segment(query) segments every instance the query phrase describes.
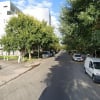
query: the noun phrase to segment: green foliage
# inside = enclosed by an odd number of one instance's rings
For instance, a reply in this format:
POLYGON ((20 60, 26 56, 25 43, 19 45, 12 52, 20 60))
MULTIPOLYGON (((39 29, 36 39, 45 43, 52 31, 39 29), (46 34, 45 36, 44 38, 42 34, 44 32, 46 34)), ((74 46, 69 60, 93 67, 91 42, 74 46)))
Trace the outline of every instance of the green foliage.
MULTIPOLYGON (((18 56, 7 56, 5 57, 9 59, 7 60, 17 60, 18 58, 18 56)), ((0 59, 4 59, 4 56, 0 56, 0 59)))
POLYGON ((56 43, 54 42, 59 43, 59 41, 54 41, 56 40, 56 36, 54 35, 53 28, 50 26, 45 23, 47 22, 41 22, 37 20, 33 17, 32 17, 28 15, 20 14, 16 17, 12 17, 8 23, 6 27, 6 35, 2 37, 1 42, 1 43, 3 46, 5 51, 11 52, 9 51, 11 50, 15 51, 16 50, 21 50, 19 51, 26 53, 24 52, 29 53, 29 56, 31 56, 31 51, 32 51, 34 47, 38 49, 40 49, 41 46, 43 50, 45 47, 46 49, 50 49, 51 45, 55 44, 56 43))
MULTIPOLYGON (((99 24, 100 20, 100 1, 96 0, 69 0, 70 7, 64 6, 62 9, 60 17, 61 27, 60 25, 60 30, 63 36, 63 43, 65 43, 69 49, 75 49, 73 50, 77 49, 79 51, 91 51, 91 47, 92 48, 95 48, 93 49, 92 50, 94 53, 94 50, 100 48, 99 44, 100 42, 99 38, 98 40, 96 37, 94 40, 94 36, 97 36, 97 34, 96 30, 100 30, 99 24), (96 41, 95 43, 95 40, 96 38, 96 41)), ((97 32, 100 33, 100 31, 97 32)))

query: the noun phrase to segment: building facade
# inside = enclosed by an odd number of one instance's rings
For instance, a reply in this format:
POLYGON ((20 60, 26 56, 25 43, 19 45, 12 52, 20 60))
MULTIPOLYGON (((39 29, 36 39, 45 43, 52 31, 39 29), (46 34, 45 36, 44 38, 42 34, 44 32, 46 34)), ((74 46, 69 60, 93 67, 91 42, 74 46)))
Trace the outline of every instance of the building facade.
MULTIPOLYGON (((44 21, 47 22, 48 25, 51 25, 51 17, 50 10, 48 8, 38 7, 39 8, 34 8, 31 14, 29 15, 32 15, 37 19, 40 21, 44 21), (38 12, 38 13, 37 14, 37 12, 38 12)), ((29 14, 29 13, 28 12, 28 14, 29 14)))
MULTIPOLYGON (((1 2, 0 3, 0 38, 2 38, 2 36, 6 34, 5 29, 7 23, 11 17, 16 16, 17 16, 19 12, 21 12, 12 2, 8 1, 3 1, 1 2)), ((4 48, 0 45, 0 55, 4 55, 2 54, 4 53, 2 49, 4 48)))
POLYGON ((0 39, 5 33, 5 27, 7 23, 12 16, 17 16, 17 13, 20 12, 21 12, 14 4, 9 1, 3 1, 5 2, 0 2, 0 24, 1 22, 0 27, 0 39))

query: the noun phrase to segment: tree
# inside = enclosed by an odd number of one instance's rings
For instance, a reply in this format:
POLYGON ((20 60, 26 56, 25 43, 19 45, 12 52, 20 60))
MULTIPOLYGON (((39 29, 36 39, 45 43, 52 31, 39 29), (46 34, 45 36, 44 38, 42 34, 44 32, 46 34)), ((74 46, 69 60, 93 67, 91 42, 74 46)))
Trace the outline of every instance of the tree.
POLYGON ((96 31, 95 27, 99 26, 98 25, 97 23, 100 21, 98 21, 100 14, 100 1, 96 0, 71 0, 69 1, 70 7, 64 6, 62 9, 60 17, 61 26, 60 29, 61 33, 63 33, 64 41, 68 46, 66 46, 72 49, 81 48, 86 51, 90 51, 92 49, 88 49, 94 47, 95 44, 93 42, 93 37, 94 35, 92 34, 95 34, 95 29, 96 31))
POLYGON ((29 16, 30 15, 19 14, 18 17, 12 17, 9 21, 6 27, 6 35, 2 37, 1 42, 4 47, 4 51, 5 50, 9 52, 13 50, 13 51, 17 50, 21 51, 19 53, 19 58, 18 62, 20 62, 20 58, 23 58, 20 56, 24 56, 26 52, 27 53, 29 54, 29 59, 31 59, 31 51, 32 51, 34 47, 39 48, 37 49, 38 51, 38 58, 39 56, 40 47, 44 49, 44 47, 49 48, 50 50, 50 46, 53 42, 54 43, 55 38, 53 37, 55 36, 53 30, 54 29, 50 26, 45 23, 47 22, 41 22, 37 20, 33 17, 29 16))
POLYGON ((34 43, 34 35, 37 31, 38 27, 38 23, 41 23, 32 17, 27 15, 21 14, 19 14, 18 17, 12 17, 8 23, 6 27, 6 34, 2 39, 2 41, 1 39, 3 46, 4 44, 4 49, 8 51, 13 50, 18 50, 22 53, 20 54, 25 53, 25 51, 29 53, 29 60, 31 57, 31 53, 30 55, 32 46, 34 43))

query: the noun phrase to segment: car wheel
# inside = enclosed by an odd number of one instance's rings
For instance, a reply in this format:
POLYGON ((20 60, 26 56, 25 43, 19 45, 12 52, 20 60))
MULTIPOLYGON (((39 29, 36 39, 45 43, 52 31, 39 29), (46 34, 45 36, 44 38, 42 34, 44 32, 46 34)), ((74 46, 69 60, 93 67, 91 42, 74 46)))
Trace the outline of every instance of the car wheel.
POLYGON ((92 78, 93 82, 96 82, 95 75, 93 75, 92 78))

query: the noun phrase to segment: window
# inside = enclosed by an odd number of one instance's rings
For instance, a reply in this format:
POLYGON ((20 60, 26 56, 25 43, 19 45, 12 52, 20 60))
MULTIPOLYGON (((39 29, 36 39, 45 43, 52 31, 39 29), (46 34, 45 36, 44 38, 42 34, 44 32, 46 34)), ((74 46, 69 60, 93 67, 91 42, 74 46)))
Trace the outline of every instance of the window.
POLYGON ((94 65, 95 69, 100 69, 100 62, 94 62, 94 65))
POLYGON ((6 8, 9 6, 6 5, 2 7, 6 8))
POLYGON ((90 60, 89 67, 92 68, 93 68, 93 64, 90 60))
POLYGON ((76 54, 75 57, 81 57, 81 55, 80 54, 76 54))
POLYGON ((7 15, 11 15, 13 13, 11 11, 7 11, 7 15))

